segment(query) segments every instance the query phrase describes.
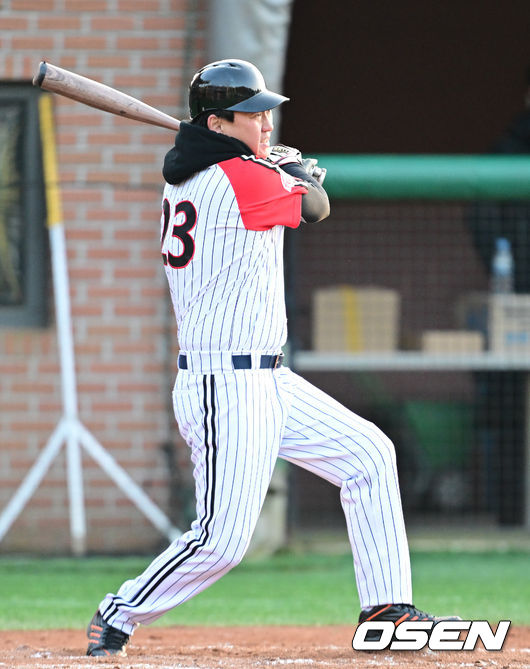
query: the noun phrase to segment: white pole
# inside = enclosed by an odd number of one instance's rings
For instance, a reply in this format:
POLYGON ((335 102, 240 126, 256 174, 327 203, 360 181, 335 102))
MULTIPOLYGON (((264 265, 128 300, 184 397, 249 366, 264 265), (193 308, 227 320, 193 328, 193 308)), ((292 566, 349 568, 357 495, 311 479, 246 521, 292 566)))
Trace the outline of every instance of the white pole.
POLYGON ((136 483, 102 447, 78 419, 78 408, 73 335, 72 330, 70 296, 65 238, 61 202, 59 196, 52 109, 50 96, 44 94, 39 101, 46 191, 47 217, 51 251, 58 347, 60 356, 61 384, 63 416, 41 453, 8 504, 0 515, 0 542, 5 535, 39 485, 62 446, 66 443, 67 477, 69 501, 71 544, 72 552, 79 557, 86 552, 86 523, 83 488, 82 461, 82 445, 121 489, 171 542, 182 534, 136 483))
POLYGON ((78 409, 73 336, 72 330, 70 296, 64 226, 60 221, 49 227, 57 328, 57 337, 60 359, 63 415, 66 420, 67 429, 66 440, 67 480, 69 499, 71 542, 72 552, 76 555, 83 555, 86 551, 86 521, 84 503, 82 467, 77 424, 78 409))
POLYGON ((66 421, 67 431, 66 437, 67 481, 69 496, 69 507, 72 551, 76 555, 83 555, 86 551, 86 524, 83 494, 83 482, 80 449, 78 438, 77 420, 78 412, 73 336, 72 331, 70 296, 64 226, 62 212, 62 204, 59 191, 53 116, 50 96, 41 96, 39 102, 46 191, 47 219, 51 250, 58 347, 60 358, 63 415, 66 421))
POLYGON ((65 416, 70 419, 77 419, 77 394, 75 374, 74 348, 72 331, 71 312, 64 226, 61 222, 57 222, 49 231, 54 289, 56 319, 61 371, 62 403, 65 416))

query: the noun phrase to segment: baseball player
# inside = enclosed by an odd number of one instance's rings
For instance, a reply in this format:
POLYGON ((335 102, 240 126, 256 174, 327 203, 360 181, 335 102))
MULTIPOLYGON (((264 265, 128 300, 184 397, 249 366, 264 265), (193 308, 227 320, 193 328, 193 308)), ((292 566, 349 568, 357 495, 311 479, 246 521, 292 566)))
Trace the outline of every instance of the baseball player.
POLYGON ((196 518, 189 531, 176 540, 137 577, 124 583, 116 594, 106 594, 88 627, 88 656, 125 654, 125 646, 137 626, 150 623, 208 587, 242 560, 256 525, 278 456, 315 473, 338 487, 353 553, 356 581, 362 609, 360 620, 376 619, 398 621, 410 618, 434 620, 412 606, 410 562, 400 498, 393 443, 373 424, 366 421, 282 365, 282 348, 287 338, 283 267, 283 239, 285 227, 296 228, 321 221, 329 215, 329 202, 321 183, 325 174, 293 148, 268 146, 273 126, 273 109, 289 99, 267 89, 259 69, 244 60, 222 60, 203 67, 192 80, 189 97, 191 121, 182 123, 173 148, 167 153, 163 170, 165 181, 161 221, 161 252, 177 321, 180 351, 173 401, 179 428, 190 449, 196 485, 196 518))

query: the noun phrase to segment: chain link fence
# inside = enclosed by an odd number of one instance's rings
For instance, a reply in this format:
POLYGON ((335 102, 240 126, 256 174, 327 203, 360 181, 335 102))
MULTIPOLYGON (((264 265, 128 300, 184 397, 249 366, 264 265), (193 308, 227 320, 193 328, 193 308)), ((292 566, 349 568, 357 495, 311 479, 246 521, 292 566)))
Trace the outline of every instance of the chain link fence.
MULTIPOLYGON (((528 438, 530 349, 530 293, 529 254, 530 198, 528 170, 511 171, 523 162, 505 157, 495 164, 486 158, 487 176, 478 157, 470 170, 458 159, 445 158, 442 165, 419 159, 411 172, 412 158, 385 165, 372 181, 352 166, 348 176, 329 168, 332 214, 327 221, 288 233, 286 254, 291 366, 360 415, 374 421, 392 438, 396 447, 404 508, 410 523, 463 522, 522 526, 529 522, 528 438), (492 264, 498 238, 508 239, 512 253, 511 284, 505 294, 492 293, 492 264)), ((343 522, 337 491, 296 468, 292 472, 292 522, 302 528, 338 526, 343 522)))

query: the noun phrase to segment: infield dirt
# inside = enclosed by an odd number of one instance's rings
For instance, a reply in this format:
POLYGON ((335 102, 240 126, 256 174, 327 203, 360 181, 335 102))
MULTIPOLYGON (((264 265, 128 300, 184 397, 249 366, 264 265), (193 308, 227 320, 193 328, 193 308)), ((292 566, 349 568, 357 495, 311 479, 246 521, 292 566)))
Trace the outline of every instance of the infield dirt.
POLYGON ((511 627, 503 650, 498 652, 486 652, 479 643, 475 651, 462 653, 422 651, 390 653, 386 651, 375 653, 354 652, 351 648, 352 627, 348 626, 318 627, 168 627, 140 628, 131 639, 127 658, 89 658, 85 656, 86 641, 83 630, 0 631, 0 669, 75 669, 95 667, 110 667, 116 669, 251 669, 263 667, 326 668, 353 667, 357 669, 371 669, 378 667, 412 667, 420 669, 479 667, 494 667, 498 669, 521 669, 530 667, 530 627, 511 627))

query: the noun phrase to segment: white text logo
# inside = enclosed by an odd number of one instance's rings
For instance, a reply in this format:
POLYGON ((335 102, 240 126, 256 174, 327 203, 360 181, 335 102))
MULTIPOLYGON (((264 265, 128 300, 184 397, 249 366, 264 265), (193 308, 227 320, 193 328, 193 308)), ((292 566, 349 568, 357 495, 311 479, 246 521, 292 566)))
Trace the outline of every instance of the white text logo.
POLYGON ((487 651, 501 650, 507 635, 511 621, 505 620, 499 622, 495 633, 487 621, 406 621, 396 626, 392 621, 369 621, 359 624, 352 641, 353 650, 373 651, 386 649, 395 650, 419 650, 427 647, 432 650, 448 650, 453 651, 474 650, 479 637, 487 651), (375 641, 374 636, 380 637, 375 641))

